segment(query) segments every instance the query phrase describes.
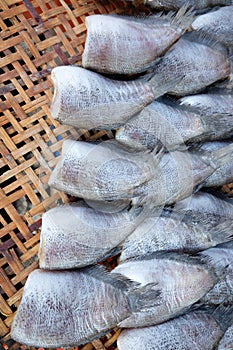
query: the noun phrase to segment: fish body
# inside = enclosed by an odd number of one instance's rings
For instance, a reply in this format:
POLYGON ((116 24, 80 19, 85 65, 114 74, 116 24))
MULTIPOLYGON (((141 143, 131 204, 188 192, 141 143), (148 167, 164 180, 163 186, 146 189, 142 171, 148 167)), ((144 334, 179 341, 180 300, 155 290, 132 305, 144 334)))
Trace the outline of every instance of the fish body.
POLYGON ((191 305, 197 301, 211 289, 218 279, 215 274, 214 270, 210 270, 207 264, 204 264, 200 261, 182 254, 170 253, 164 254, 153 254, 149 256, 125 262, 117 266, 113 271, 114 272, 122 274, 128 278, 141 284, 156 283, 160 292, 156 305, 152 307, 134 313, 128 318, 119 323, 119 326, 128 328, 135 327, 142 327, 154 324, 158 324, 178 315, 183 312, 191 305))
POLYGON ((151 153, 131 153, 119 146, 113 141, 106 141, 99 144, 67 140, 63 142, 62 155, 61 159, 56 166, 51 175, 49 180, 49 184, 57 189, 61 190, 72 195, 91 200, 114 200, 131 198, 136 187, 152 178, 155 172, 155 169, 159 159, 151 153))
POLYGON ((53 69, 51 75, 54 85, 54 94, 51 109, 52 117, 67 125, 71 125, 77 128, 86 129, 111 129, 116 128, 125 123, 130 117, 144 108, 149 103, 166 92, 179 78, 175 77, 173 81, 164 79, 163 85, 153 77, 149 81, 142 79, 127 81, 122 81, 110 79, 93 72, 77 66, 61 66, 53 69))
MULTIPOLYGON (((222 186, 230 183, 233 182, 233 159, 231 159, 223 165, 214 171, 203 183, 203 187, 207 187, 222 186)), ((231 142, 207 142, 200 146, 200 149, 204 151, 205 152, 210 153, 214 151, 219 150, 224 147, 231 144, 231 142)))
MULTIPOLYGON (((144 0, 142 3, 156 9, 167 9, 165 10, 177 9, 181 8, 183 5, 187 3, 186 0, 174 0, 176 1, 171 0, 167 1, 163 0, 162 1, 158 0, 144 0)), ((204 9, 209 7, 220 6, 232 5, 232 0, 193 0, 189 1, 190 6, 192 6, 196 9, 204 9)), ((135 5, 139 3, 139 4, 142 2, 134 0, 135 5)))
POLYGON ((97 211, 83 204, 76 205, 65 205, 56 207, 46 212, 42 217, 42 226, 40 240, 39 258, 40 268, 47 269, 65 269, 90 265, 102 260, 106 257, 111 254, 114 249, 134 230, 143 218, 144 212, 140 211, 136 214, 133 209, 129 210, 124 210, 118 213, 105 213, 97 211))
POLYGON ((218 168, 233 158, 233 144, 225 147, 210 154, 206 155, 199 150, 194 149, 190 151, 181 152, 177 151, 166 153, 163 155, 158 165, 155 169, 156 173, 152 179, 146 183, 139 186, 134 192, 136 198, 133 200, 136 202, 152 203, 153 207, 171 204, 181 200, 190 196, 196 187, 199 185, 218 168))
POLYGON ((194 18, 192 10, 188 10, 187 4, 180 9, 176 15, 172 14, 164 15, 154 15, 143 18, 138 18, 123 16, 101 15, 94 15, 86 17, 87 34, 84 51, 82 58, 82 67, 103 73, 124 74, 133 74, 145 71, 154 65, 157 58, 163 54, 174 42, 178 40, 183 33, 190 25, 194 18))
POLYGON ((135 283, 114 274, 109 275, 107 272, 99 267, 90 267, 85 269, 66 271, 55 271, 35 270, 29 276, 26 282, 21 302, 13 322, 11 333, 13 339, 21 343, 32 346, 47 348, 68 347, 75 346, 86 343, 105 334, 121 320, 130 315, 133 310, 138 307, 143 307, 143 303, 154 303, 156 299, 156 295, 157 291, 153 290, 151 285, 148 289, 137 288, 135 283), (139 304, 135 301, 139 299, 139 295, 141 296, 139 304))
POLYGON ((232 117, 233 113, 233 94, 227 91, 228 90, 223 90, 219 89, 209 93, 192 95, 183 97, 179 100, 181 105, 183 105, 190 106, 195 108, 199 108, 202 110, 206 110, 210 113, 218 114, 219 113, 223 113, 227 114, 232 117))
POLYGON ((206 226, 209 222, 213 227, 223 223, 232 220, 233 214, 233 202, 227 198, 220 198, 212 194, 199 191, 195 193, 190 197, 176 203, 175 207, 172 209, 176 212, 178 212, 185 217, 185 215, 190 219, 196 224, 201 223, 206 226))
POLYGON ((223 42, 226 46, 233 46, 232 40, 233 36, 233 20, 232 22, 233 14, 233 6, 226 6, 210 12, 201 15, 196 18, 191 25, 192 29, 200 31, 209 35, 216 40, 223 42))
POLYGON ((231 69, 230 61, 227 57, 228 53, 225 47, 219 44, 214 43, 199 34, 199 35, 193 32, 185 34, 177 43, 175 43, 172 47, 154 67, 154 71, 156 78, 162 82, 165 79, 173 79, 174 76, 179 75, 183 72, 183 78, 173 88, 168 90, 168 93, 173 95, 182 96, 198 92, 217 81, 229 77, 231 69))
POLYGON ((153 149, 160 143, 170 151, 177 150, 182 150, 188 147, 185 145, 188 143, 220 139, 229 136, 233 133, 233 113, 229 114, 215 114, 197 109, 192 110, 192 108, 181 106, 176 103, 166 103, 162 101, 154 101, 143 109, 140 113, 131 118, 124 126, 117 130, 115 138, 120 143, 137 150, 153 149))
POLYGON ((152 214, 143 220, 138 226, 128 237, 124 242, 122 246, 122 251, 119 260, 121 262, 137 256, 141 256, 162 251, 174 251, 191 253, 200 251, 232 239, 231 230, 232 224, 230 219, 223 224, 217 225, 215 221, 212 222, 210 217, 205 223, 192 221, 192 217, 187 216, 187 217, 184 221, 181 215, 173 218, 173 214, 171 211, 170 216, 163 216, 163 211, 161 216, 157 217, 152 214))
MULTIPOLYGON (((189 350, 193 349, 198 350, 207 350, 214 349, 217 344, 224 333, 225 326, 224 322, 228 323, 231 318, 229 310, 225 316, 222 310, 222 321, 221 316, 215 315, 218 311, 212 313, 205 311, 198 311, 188 313, 184 315, 159 325, 136 329, 126 329, 122 331, 117 341, 118 349, 123 350, 133 349, 136 350, 146 349, 155 350, 189 350)), ((225 349, 229 350, 233 348, 217 348, 221 350, 225 349)))
POLYGON ((226 265, 225 273, 223 276, 206 295, 201 298, 200 302, 209 305, 219 305, 224 303, 233 305, 233 296, 232 292, 233 288, 233 241, 224 244, 225 247, 220 246, 218 247, 208 249, 200 253, 199 254, 205 257, 209 258, 211 264, 216 268, 220 268, 226 265))
POLYGON ((226 331, 224 335, 220 341, 218 346, 217 349, 218 350, 232 350, 233 348, 233 323, 226 331))

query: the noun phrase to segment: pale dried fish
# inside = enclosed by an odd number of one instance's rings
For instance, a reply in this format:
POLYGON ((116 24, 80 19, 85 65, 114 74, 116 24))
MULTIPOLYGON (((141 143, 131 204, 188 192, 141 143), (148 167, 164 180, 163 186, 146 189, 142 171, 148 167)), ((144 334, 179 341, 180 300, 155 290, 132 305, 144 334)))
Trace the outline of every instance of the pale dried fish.
POLYGON ((117 266, 113 271, 121 274, 143 285, 150 283, 156 283, 160 290, 160 294, 154 306, 135 312, 129 317, 119 323, 120 326, 129 328, 134 327, 142 327, 150 325, 158 324, 185 312, 189 306, 196 302, 212 288, 222 275, 224 268, 215 269, 208 263, 198 258, 194 258, 183 254, 171 253, 159 253, 130 260, 117 266))
POLYGON ((152 284, 142 287, 122 276, 114 274, 109 274, 99 266, 84 269, 69 271, 55 271, 35 270, 29 276, 25 285, 22 299, 13 322, 11 333, 12 338, 17 341, 26 345, 46 348, 55 347, 67 347, 76 346, 86 343, 104 335, 119 322, 128 316, 134 311, 155 303, 157 298, 158 292, 152 284))
POLYGON ((42 226, 40 239, 39 258, 40 268, 47 269, 65 269, 77 267, 81 267, 93 264, 117 252, 116 247, 131 233, 144 218, 146 214, 142 208, 138 209, 133 208, 116 213, 104 213, 94 210, 83 203, 78 205, 69 205, 59 206, 49 210, 42 217, 42 226))
POLYGON ((194 18, 193 13, 186 4, 176 14, 170 13, 167 15, 152 15, 148 17, 140 18, 123 16, 101 15, 94 15, 86 17, 87 34, 84 51, 82 57, 82 67, 105 73, 130 74, 140 73, 145 71, 154 65, 158 57, 164 54, 167 49, 176 41, 180 38, 180 37, 191 24, 194 18))
POLYGON ((179 80, 183 78, 183 73, 179 74, 177 73, 175 77, 168 80, 163 77, 163 84, 161 84, 161 80, 157 81, 157 75, 146 79, 139 79, 128 81, 113 80, 96 73, 77 66, 61 66, 53 69, 51 77, 54 84, 54 94, 51 109, 52 117, 65 124, 71 125, 77 128, 86 129, 111 129, 116 128, 125 123, 130 117, 144 108, 149 103, 174 87, 179 80))
MULTIPOLYGON (((232 322, 233 308, 225 308, 221 307, 213 311, 211 310, 198 310, 179 317, 159 325, 137 329, 127 329, 122 331, 117 341, 118 349, 121 350, 127 350, 131 349, 138 350, 146 349, 155 350, 209 350, 215 349, 215 347, 227 328, 232 322)), ((229 347, 219 347, 218 350, 232 350, 231 344, 229 342, 232 338, 232 326, 227 333, 229 347)))
POLYGON ((107 141, 97 144, 68 140, 63 141, 62 156, 52 173, 49 180, 49 185, 70 194, 83 198, 93 200, 107 200, 130 199, 134 194, 135 189, 152 178, 155 173, 156 167, 160 159, 161 154, 145 153, 131 153, 120 146, 114 141, 107 141))

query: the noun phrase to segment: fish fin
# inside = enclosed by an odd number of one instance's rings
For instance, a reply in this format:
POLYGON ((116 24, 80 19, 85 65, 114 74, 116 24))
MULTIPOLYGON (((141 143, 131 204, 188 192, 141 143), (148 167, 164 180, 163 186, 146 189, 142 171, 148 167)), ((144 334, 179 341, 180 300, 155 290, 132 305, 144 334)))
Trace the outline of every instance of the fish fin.
POLYGON ((127 292, 132 289, 138 288, 141 285, 137 282, 133 281, 126 277, 118 273, 109 273, 106 268, 102 265, 94 265, 81 269, 84 273, 89 275, 96 279, 97 279, 105 283, 109 284, 113 287, 122 291, 127 292))
POLYGON ((213 317, 220 327, 224 332, 232 325, 233 321, 233 305, 226 306, 222 305, 220 305, 215 309, 211 315, 213 317))
MULTIPOLYGON (((187 3, 183 5, 175 15, 174 17, 174 14, 172 20, 171 24, 177 26, 182 29, 182 32, 185 32, 187 28, 191 25, 194 19, 195 12, 193 7, 191 7, 189 3, 187 3)), ((169 14, 168 15, 169 17, 169 14)))
POLYGON ((224 44, 217 41, 212 38, 211 35, 210 35, 205 32, 204 34, 203 32, 199 30, 200 31, 194 31, 186 33, 183 35, 183 39, 187 40, 191 42, 195 42, 201 44, 202 44, 211 48, 215 51, 217 51, 224 55, 224 56, 229 57, 229 51, 227 47, 224 44))
POLYGON ((154 94, 154 99, 156 99, 169 91, 173 90, 178 83, 184 78, 184 74, 182 73, 179 75, 169 77, 171 76, 166 77, 164 74, 159 75, 161 74, 155 73, 149 81, 150 84, 152 88, 152 90, 154 94))
POLYGON ((226 276, 227 272, 226 268, 230 265, 226 264, 225 266, 219 266, 219 264, 216 264, 215 260, 211 257, 208 254, 208 249, 206 250, 196 254, 198 255, 195 256, 199 256, 202 262, 206 267, 210 273, 215 283, 216 283, 221 279, 222 279, 226 276))
POLYGON ((230 241, 222 243, 217 245, 216 248, 227 249, 233 249, 233 239, 230 240, 230 241))
POLYGON ((231 144, 212 152, 206 150, 202 150, 200 144, 197 144, 190 148, 190 151, 199 154, 203 162, 210 166, 214 169, 216 169, 222 166, 231 161, 232 161, 233 157, 233 143, 231 143, 231 144))
POLYGON ((212 240, 216 242, 216 245, 222 243, 230 241, 233 239, 233 221, 231 220, 225 220, 225 221, 221 223, 214 227, 210 231, 210 233, 212 240))
POLYGON ((157 283, 150 283, 146 285, 129 291, 127 295, 130 303, 131 311, 134 312, 140 311, 144 309, 151 308, 152 306, 156 306, 158 303, 160 292, 161 294, 160 290, 156 289, 157 287, 157 283))

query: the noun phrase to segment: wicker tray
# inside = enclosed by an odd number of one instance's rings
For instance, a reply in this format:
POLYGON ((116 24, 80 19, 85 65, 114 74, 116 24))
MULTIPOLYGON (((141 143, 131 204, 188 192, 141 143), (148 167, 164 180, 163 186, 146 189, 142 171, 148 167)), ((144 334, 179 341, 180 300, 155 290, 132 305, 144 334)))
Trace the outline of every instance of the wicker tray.
MULTIPOLYGON (((0 284, 1 288, 0 305, 1 318, 0 323, 0 347, 11 350, 20 349, 31 349, 16 343, 10 339, 10 327, 21 298, 24 285, 28 275, 31 271, 38 267, 38 261, 37 256, 42 212, 61 202, 67 202, 69 198, 64 194, 50 189, 47 184, 52 169, 58 161, 63 141, 68 138, 87 140, 113 138, 112 132, 106 132, 102 131, 96 134, 90 131, 78 130, 60 124, 51 118, 49 107, 52 97, 52 84, 50 78, 51 69, 57 65, 79 64, 85 40, 85 16, 101 13, 124 12, 131 13, 132 9, 122 2, 96 2, 92 0, 23 0, 0 0, 0 33, 1 63, 0 87, 1 93, 0 108, 1 156, 0 160, 1 172, 0 180, 1 184, 0 204, 1 209, 0 244, 0 284)), ((116 349, 116 340, 121 330, 115 330, 100 340, 97 340, 83 347, 75 348, 88 350, 95 349, 116 349)))

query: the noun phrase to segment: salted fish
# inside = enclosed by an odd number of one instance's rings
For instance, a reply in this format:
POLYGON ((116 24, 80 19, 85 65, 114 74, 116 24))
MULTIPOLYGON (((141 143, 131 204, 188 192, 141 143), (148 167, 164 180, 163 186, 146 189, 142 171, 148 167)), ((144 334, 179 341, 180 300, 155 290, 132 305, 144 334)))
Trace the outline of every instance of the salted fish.
POLYGON ((127 328, 136 327, 142 327, 150 325, 158 324, 185 312, 192 304, 196 302, 214 286, 222 275, 224 268, 215 269, 209 264, 201 259, 188 256, 184 254, 170 253, 157 253, 130 260, 118 265, 113 271, 121 274, 143 285, 150 283, 157 283, 157 286, 160 291, 156 304, 152 307, 146 308, 134 313, 129 317, 120 322, 118 326, 127 328))
POLYGON ((180 37, 191 24, 194 18, 193 11, 189 9, 189 5, 185 4, 176 14, 172 13, 165 15, 154 15, 140 18, 123 16, 101 15, 93 15, 86 17, 87 34, 84 51, 82 57, 82 67, 103 73, 126 74, 132 74, 144 72, 155 64, 157 58, 165 53, 166 50, 176 41, 180 38, 180 37))
POLYGON ((233 292, 232 294, 233 286, 233 239, 231 242, 225 243, 213 248, 210 248, 200 253, 199 254, 208 258, 209 256, 212 266, 215 268, 220 268, 226 266, 224 274, 222 277, 207 294, 200 299, 200 304, 215 305, 226 304, 233 305, 233 292))
POLYGON ((198 186, 201 187, 201 185, 207 177, 211 175, 214 171, 232 159, 233 155, 233 144, 230 145, 213 152, 210 154, 203 154, 201 150, 195 148, 189 151, 181 152, 177 151, 166 153, 163 155, 157 167, 155 168, 156 174, 151 180, 144 184, 139 186, 134 192, 135 198, 133 199, 134 203, 151 203, 154 207, 158 206, 167 205, 174 203, 190 196, 198 186))
MULTIPOLYGON (((179 317, 161 324, 154 326, 136 329, 127 329, 123 330, 118 338, 117 343, 119 350, 126 350, 130 349, 139 350, 143 349, 158 350, 210 350, 214 349, 223 335, 225 330, 233 320, 232 319, 233 309, 221 307, 213 311, 211 310, 199 310, 191 312, 179 317)), ((218 350, 232 350, 232 342, 230 347, 218 347, 218 350)), ((232 340, 232 334, 229 329, 227 336, 232 340)))
POLYGON ((115 253, 116 248, 137 226, 147 214, 142 209, 134 208, 115 213, 104 213, 91 208, 83 203, 78 204, 64 205, 53 208, 42 215, 42 226, 40 238, 39 259, 40 268, 47 269, 65 269, 69 268, 82 267, 93 264, 115 253))
POLYGON ((68 140, 63 141, 62 156, 52 173, 49 180, 49 185, 67 193, 83 198, 93 200, 115 200, 131 198, 134 194, 135 189, 152 178, 155 173, 157 165, 160 159, 161 153, 156 154, 145 152, 131 153, 121 147, 114 141, 107 141, 97 144, 68 140))
POLYGON ((155 303, 158 293, 154 285, 150 285, 143 288, 122 276, 114 274, 109 274, 99 266, 84 269, 65 271, 54 271, 36 270, 31 273, 28 278, 25 285, 22 299, 13 322, 11 333, 12 339, 26 345, 47 348, 67 347, 76 346, 86 343, 102 336, 118 324, 118 322, 130 315, 133 311, 155 303))
POLYGON ((181 105, 170 101, 162 100, 153 102, 147 106, 139 113, 133 117, 123 126, 117 130, 115 138, 119 143, 137 150, 152 149, 161 144, 169 150, 182 150, 187 148, 187 144, 203 141, 216 140, 228 137, 233 134, 233 111, 228 113, 224 112, 215 112, 207 111, 207 108, 195 108, 181 105))
POLYGON ((228 55, 228 51, 224 45, 215 42, 203 35, 191 32, 183 35, 161 59, 154 67, 154 73, 157 81, 168 81, 176 76, 183 74, 183 78, 175 86, 175 87, 166 91, 170 94, 178 96, 182 96, 198 92, 210 85, 222 79, 229 78, 231 71, 231 64, 228 55))
POLYGON ((163 85, 159 79, 157 82, 157 76, 141 79, 123 81, 110 79, 89 70, 76 66, 60 66, 53 69, 51 75, 54 86, 54 93, 51 108, 52 117, 67 125, 71 125, 77 128, 86 129, 113 129, 118 127, 125 123, 131 116, 143 109, 146 105, 165 93, 183 78, 183 74, 177 75, 169 79, 163 78, 163 85))
POLYGON ((121 262, 137 256, 141 256, 162 251, 173 251, 191 253, 197 252, 227 241, 233 239, 232 231, 233 227, 232 221, 232 217, 229 219, 217 224, 211 217, 203 222, 192 221, 192 216, 183 217, 182 215, 175 215, 172 211, 166 215, 166 210, 158 217, 152 213, 152 214, 144 219, 138 226, 127 238, 122 245, 122 249, 119 261, 121 262))
POLYGON ((232 37, 233 39, 233 6, 226 6, 210 12, 201 15, 196 18, 191 25, 192 29, 200 31, 209 35, 216 40, 222 42, 228 46, 233 46, 232 37))

